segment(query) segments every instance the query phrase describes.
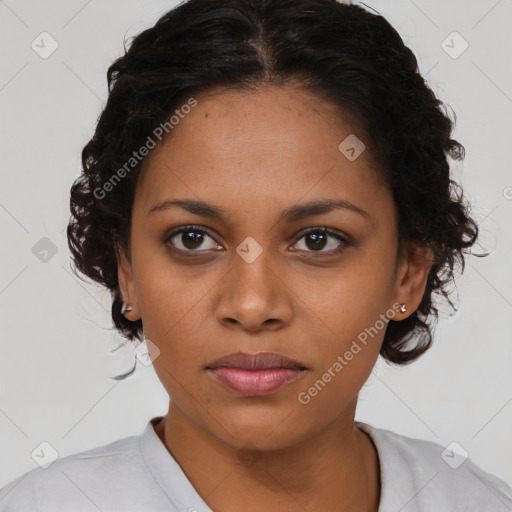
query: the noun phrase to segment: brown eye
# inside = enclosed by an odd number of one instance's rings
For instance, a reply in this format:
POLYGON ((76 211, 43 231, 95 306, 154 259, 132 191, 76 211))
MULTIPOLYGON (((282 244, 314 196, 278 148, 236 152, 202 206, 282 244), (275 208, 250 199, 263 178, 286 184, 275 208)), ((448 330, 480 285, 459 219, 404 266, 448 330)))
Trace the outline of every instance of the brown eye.
POLYGON ((337 233, 325 228, 312 228, 303 234, 296 246, 300 245, 300 240, 304 239, 303 247, 297 247, 298 250, 305 250, 306 252, 337 253, 341 252, 347 245, 349 245, 346 239, 337 233))
POLYGON ((199 227, 191 226, 186 226, 172 232, 169 236, 167 236, 164 242, 166 245, 170 244, 178 250, 185 252, 198 252, 210 250, 217 248, 218 246, 213 239, 209 236, 205 230, 199 227), (212 241, 208 247, 207 243, 208 239, 212 241))

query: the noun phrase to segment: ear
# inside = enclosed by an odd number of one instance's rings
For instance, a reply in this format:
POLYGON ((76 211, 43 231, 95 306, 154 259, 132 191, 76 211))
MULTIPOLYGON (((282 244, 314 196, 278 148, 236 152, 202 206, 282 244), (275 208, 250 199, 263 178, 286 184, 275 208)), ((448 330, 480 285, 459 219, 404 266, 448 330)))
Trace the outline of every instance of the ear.
POLYGON ((395 320, 401 321, 417 310, 423 297, 429 273, 434 261, 433 253, 430 248, 409 242, 405 242, 402 248, 399 262, 396 274, 396 285, 395 300, 400 304, 405 304, 407 311, 403 313, 400 312, 395 320))
POLYGON ((117 241, 115 247, 118 265, 118 279, 121 295, 125 306, 130 305, 133 309, 130 311, 126 311, 123 316, 131 321, 135 321, 141 318, 140 314, 135 290, 132 266, 130 260, 125 251, 117 241))

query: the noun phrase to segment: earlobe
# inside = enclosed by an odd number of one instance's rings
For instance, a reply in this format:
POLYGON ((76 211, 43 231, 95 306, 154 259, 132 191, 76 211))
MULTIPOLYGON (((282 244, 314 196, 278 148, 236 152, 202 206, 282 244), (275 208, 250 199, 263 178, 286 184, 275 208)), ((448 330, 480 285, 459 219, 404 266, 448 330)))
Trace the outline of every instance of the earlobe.
POLYGON ((408 244, 404 249, 404 253, 402 257, 402 262, 397 277, 397 283, 396 300, 401 304, 406 304, 406 311, 400 310, 400 319, 403 319, 416 311, 420 304, 424 294, 429 274, 434 262, 433 253, 429 247, 415 244, 408 244))
POLYGON ((124 250, 117 242, 115 246, 118 267, 117 265, 119 287, 123 302, 121 314, 131 321, 137 321, 140 317, 136 297, 133 274, 131 263, 124 250))

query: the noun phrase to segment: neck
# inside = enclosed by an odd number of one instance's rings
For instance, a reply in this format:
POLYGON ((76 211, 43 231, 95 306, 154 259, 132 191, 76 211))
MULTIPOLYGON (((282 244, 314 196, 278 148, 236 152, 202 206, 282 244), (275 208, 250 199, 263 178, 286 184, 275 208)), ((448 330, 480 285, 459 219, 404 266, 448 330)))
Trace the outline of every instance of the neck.
POLYGON ((154 428, 168 450, 178 463, 198 493, 212 509, 227 512, 271 509, 286 512, 310 510, 354 510, 368 512, 377 512, 380 495, 380 480, 378 455, 371 439, 354 426, 355 403, 349 414, 341 415, 320 433, 297 444, 283 448, 261 451, 253 449, 247 445, 240 447, 230 445, 191 422, 171 402, 168 414, 154 428))

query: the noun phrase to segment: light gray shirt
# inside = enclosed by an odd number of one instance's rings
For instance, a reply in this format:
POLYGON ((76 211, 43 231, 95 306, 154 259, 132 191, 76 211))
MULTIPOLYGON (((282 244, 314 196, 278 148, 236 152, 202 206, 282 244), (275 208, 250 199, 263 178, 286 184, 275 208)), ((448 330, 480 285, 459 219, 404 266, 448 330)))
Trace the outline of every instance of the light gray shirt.
MULTIPOLYGON (((153 429, 160 416, 150 420, 140 435, 123 438, 112 443, 58 459, 46 468, 39 467, 19 477, 0 490, 0 512, 212 512, 200 496, 153 429)), ((360 422, 355 422, 358 427, 369 434, 377 449, 380 461, 381 489, 379 512, 512 512, 512 488, 503 481, 479 468, 469 459, 463 459, 452 450, 431 442, 410 438, 360 422)))

